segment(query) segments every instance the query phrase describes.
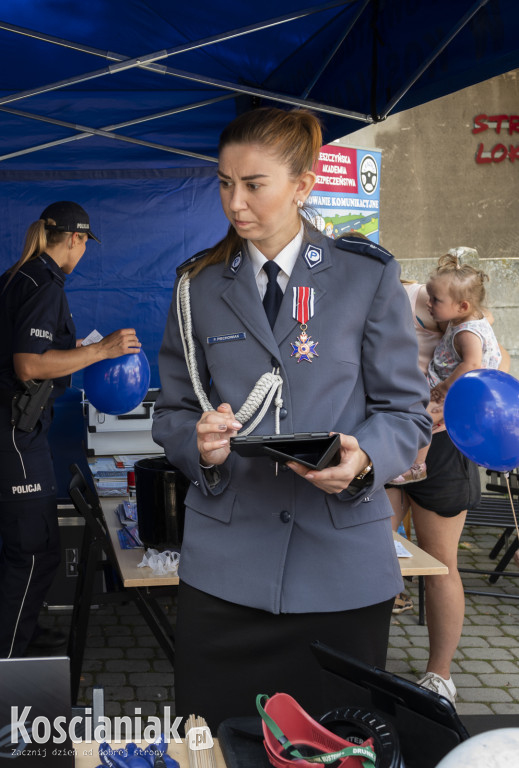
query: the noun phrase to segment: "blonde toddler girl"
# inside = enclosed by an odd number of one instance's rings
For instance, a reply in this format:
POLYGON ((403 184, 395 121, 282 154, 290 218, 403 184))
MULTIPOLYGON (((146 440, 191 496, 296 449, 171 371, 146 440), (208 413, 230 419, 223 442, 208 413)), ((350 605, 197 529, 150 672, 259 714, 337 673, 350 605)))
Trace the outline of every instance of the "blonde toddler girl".
MULTIPOLYGON (((431 401, 438 403, 443 401, 450 387, 462 375, 472 370, 487 368, 497 369, 501 360, 500 348, 484 309, 486 273, 467 264, 460 264, 457 256, 450 253, 441 257, 426 286, 428 296, 427 309, 440 328, 446 326, 443 337, 435 349, 433 357, 428 367, 427 377, 431 390, 431 401)), ((391 485, 401 485, 422 480, 427 477, 425 460, 428 446, 420 451, 412 467, 392 481, 391 485)))

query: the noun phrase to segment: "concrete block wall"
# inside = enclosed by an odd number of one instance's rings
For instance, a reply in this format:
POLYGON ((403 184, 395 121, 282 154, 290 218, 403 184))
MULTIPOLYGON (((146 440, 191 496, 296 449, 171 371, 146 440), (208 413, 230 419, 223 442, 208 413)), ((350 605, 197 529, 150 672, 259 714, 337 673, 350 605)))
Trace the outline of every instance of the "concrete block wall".
MULTIPOLYGON (((487 297, 487 305, 494 317, 494 330, 501 345, 506 348, 511 357, 511 366, 510 373, 519 379, 519 258, 479 258, 475 256, 469 260, 475 267, 484 271, 489 277, 489 281, 486 285, 487 297)), ((402 270, 402 278, 425 283, 431 273, 437 265, 437 258, 408 258, 399 260, 402 270)))
POLYGON ((497 142, 517 146, 519 136, 505 127, 498 133, 495 124, 482 134, 473 134, 476 115, 517 115, 519 99, 519 69, 507 73, 395 115, 380 123, 365 127, 343 138, 339 143, 345 146, 379 149, 382 157, 380 200, 380 243, 399 259, 404 277, 425 282, 440 256, 453 247, 466 246, 475 249, 480 267, 489 275, 488 304, 495 318, 494 328, 498 339, 511 355, 511 373, 519 379, 519 229, 517 222, 519 191, 519 162, 480 163, 475 160, 481 142, 487 151, 497 142))

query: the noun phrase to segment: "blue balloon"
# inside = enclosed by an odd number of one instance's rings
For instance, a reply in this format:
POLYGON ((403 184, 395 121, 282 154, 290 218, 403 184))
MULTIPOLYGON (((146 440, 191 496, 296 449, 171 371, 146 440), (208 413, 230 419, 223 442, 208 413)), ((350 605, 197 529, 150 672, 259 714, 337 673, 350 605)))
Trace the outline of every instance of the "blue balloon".
POLYGON ((501 371, 490 369, 473 370, 462 375, 450 388, 445 399, 444 408, 444 419, 447 431, 452 441, 461 452, 475 463, 490 469, 503 472, 510 471, 519 466, 519 380, 501 371))
POLYGON ((107 414, 116 415, 127 413, 137 407, 142 401, 148 390, 150 381, 150 366, 145 354, 142 350, 138 353, 124 355, 117 358, 101 360, 87 367, 84 371, 83 385, 87 400, 99 411, 107 414))

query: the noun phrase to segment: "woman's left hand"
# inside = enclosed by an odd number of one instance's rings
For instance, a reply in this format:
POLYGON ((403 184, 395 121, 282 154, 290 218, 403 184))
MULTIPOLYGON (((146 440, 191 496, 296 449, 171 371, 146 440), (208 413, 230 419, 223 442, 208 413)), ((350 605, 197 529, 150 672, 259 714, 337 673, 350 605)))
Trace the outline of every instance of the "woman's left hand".
POLYGON ((294 472, 325 492, 330 494, 339 493, 346 489, 351 481, 367 466, 370 460, 368 456, 360 447, 356 438, 352 436, 340 433, 340 461, 338 465, 328 467, 319 471, 308 468, 296 462, 286 463, 294 472))

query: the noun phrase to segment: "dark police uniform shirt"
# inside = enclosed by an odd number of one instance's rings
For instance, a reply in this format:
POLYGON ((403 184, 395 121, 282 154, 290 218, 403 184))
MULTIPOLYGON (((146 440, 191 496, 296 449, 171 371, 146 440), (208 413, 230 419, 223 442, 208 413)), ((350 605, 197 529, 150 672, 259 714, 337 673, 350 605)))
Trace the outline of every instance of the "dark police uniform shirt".
MULTIPOLYGON (((44 254, 22 266, 8 285, 9 273, 4 273, 0 278, 0 327, 2 331, 0 346, 0 389, 4 393, 15 390, 17 386, 13 363, 13 353, 43 354, 47 349, 70 349, 75 347, 76 332, 64 288, 66 275, 50 257, 44 254)), ((12 428, 10 421, 12 411, 3 398, 0 407, 0 500, 21 500, 51 495, 55 492, 54 473, 47 438, 52 416, 52 401, 64 392, 70 381, 70 375, 55 379, 52 398, 33 432, 27 433, 12 428)))

